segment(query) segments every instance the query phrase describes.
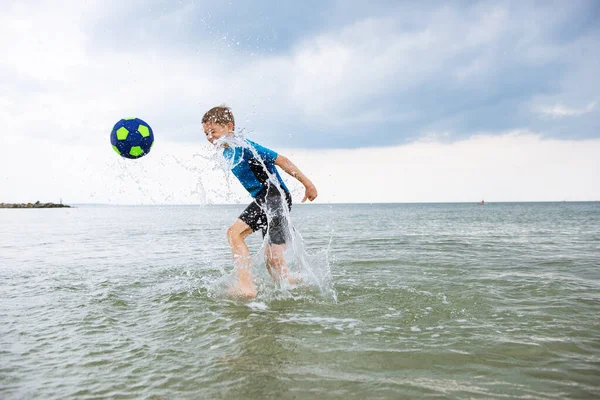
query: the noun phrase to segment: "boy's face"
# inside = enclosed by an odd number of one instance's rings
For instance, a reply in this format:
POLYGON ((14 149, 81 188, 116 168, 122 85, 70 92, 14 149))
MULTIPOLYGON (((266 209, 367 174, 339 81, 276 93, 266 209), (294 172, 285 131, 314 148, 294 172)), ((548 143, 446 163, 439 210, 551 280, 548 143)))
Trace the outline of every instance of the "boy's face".
POLYGON ((203 127, 207 140, 214 145, 216 140, 224 136, 233 132, 233 124, 230 122, 226 124, 212 123, 202 123, 203 127))

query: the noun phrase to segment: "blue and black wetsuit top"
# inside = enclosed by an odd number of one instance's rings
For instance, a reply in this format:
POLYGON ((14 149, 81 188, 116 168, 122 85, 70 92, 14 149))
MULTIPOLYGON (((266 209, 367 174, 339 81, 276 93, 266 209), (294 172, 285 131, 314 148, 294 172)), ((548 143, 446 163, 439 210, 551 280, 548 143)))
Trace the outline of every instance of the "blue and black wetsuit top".
POLYGON ((223 151, 223 156, 230 162, 232 166, 231 170, 251 196, 255 199, 262 190, 268 188, 269 181, 269 177, 265 169, 272 175, 276 177, 281 187, 287 192, 289 191, 278 172, 274 163, 278 155, 275 151, 271 150, 249 140, 245 139, 248 147, 239 146, 231 147, 226 147, 223 151), (254 153, 250 148, 254 148, 254 153))

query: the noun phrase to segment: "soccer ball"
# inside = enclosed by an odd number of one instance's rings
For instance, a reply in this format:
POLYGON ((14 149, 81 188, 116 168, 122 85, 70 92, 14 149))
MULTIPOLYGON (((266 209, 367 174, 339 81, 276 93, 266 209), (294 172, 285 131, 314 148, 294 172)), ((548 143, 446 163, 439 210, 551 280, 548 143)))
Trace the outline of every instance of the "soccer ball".
POLYGON ((151 127, 145 122, 138 118, 126 118, 117 122, 112 130, 110 137, 112 146, 116 153, 128 159, 138 159, 149 153, 154 141, 154 136, 151 127))

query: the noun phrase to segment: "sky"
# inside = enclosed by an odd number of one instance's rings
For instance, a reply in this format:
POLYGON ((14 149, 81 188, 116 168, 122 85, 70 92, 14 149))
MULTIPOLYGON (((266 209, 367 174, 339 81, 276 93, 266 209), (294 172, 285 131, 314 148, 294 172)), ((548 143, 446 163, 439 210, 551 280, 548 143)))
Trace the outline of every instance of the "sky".
MULTIPOLYGON (((70 203, 151 204, 247 203, 251 199, 229 173, 220 169, 215 150, 205 141, 200 122, 203 112, 220 103, 231 106, 236 117, 236 129, 248 137, 291 158, 317 186, 321 203, 370 202, 435 202, 600 200, 600 88, 600 4, 596 1, 310 1, 244 1, 54 0, 0 1, 0 202, 59 201, 70 203), (122 160, 110 147, 109 132, 120 118, 139 116, 152 126, 156 142, 151 153, 139 160, 122 160)), ((295 200, 302 199, 302 186, 288 178, 295 200)))

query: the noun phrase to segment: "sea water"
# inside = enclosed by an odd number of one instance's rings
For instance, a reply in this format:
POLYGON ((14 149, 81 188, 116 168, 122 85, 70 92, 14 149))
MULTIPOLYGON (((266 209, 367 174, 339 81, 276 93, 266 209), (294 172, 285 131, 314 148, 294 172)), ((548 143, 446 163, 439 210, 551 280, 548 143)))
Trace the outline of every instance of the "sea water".
MULTIPOLYGON (((600 398, 600 203, 492 203, 488 204, 426 204, 294 205, 290 216, 303 238, 307 255, 326 253, 336 299, 311 285, 280 290, 271 280, 263 279, 256 300, 232 299, 214 292, 214 283, 232 271, 231 254, 224 232, 247 204, 220 206, 80 206, 69 209, 27 210, 0 210, 0 399, 100 398, 165 399, 231 398, 250 399, 277 398, 499 398, 555 399, 600 398)), ((251 235, 248 242, 253 255, 262 247, 261 235, 251 235)))

